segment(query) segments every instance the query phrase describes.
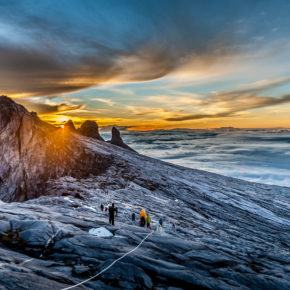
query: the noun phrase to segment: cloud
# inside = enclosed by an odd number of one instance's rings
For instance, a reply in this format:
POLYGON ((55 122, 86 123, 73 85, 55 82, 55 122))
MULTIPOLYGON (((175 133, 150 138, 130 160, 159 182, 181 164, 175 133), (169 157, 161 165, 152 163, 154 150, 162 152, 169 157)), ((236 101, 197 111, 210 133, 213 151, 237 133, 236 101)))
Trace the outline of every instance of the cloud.
POLYGON ((208 110, 217 110, 220 112, 209 114, 206 113, 202 114, 185 114, 173 116, 166 119, 168 121, 180 121, 195 120, 207 118, 213 118, 230 117, 242 112, 249 110, 273 106, 282 104, 286 103, 290 103, 290 95, 288 94, 283 96, 279 98, 266 96, 259 96, 254 93, 262 92, 267 89, 273 88, 290 82, 290 78, 286 78, 284 79, 278 80, 270 82, 261 82, 250 88, 239 90, 228 91, 216 93, 209 95, 201 104, 205 109, 208 108, 208 110))
POLYGON ((54 104, 46 104, 44 103, 36 102, 32 99, 17 99, 17 102, 23 105, 29 109, 29 110, 37 112, 39 114, 45 114, 60 113, 73 111, 78 110, 84 108, 84 104, 78 105, 73 105, 68 103, 54 104))
MULTIPOLYGON (((104 6, 101 2, 71 1, 43 1, 33 5, 28 1, 0 1, 1 12, 0 25, 3 29, 0 35, 0 68, 1 90, 7 94, 37 96, 50 95, 75 91, 101 84, 112 82, 145 81, 157 79, 184 68, 188 71, 193 71, 197 69, 194 64, 200 59, 204 60, 198 69, 202 69, 220 60, 236 54, 241 48, 240 44, 242 37, 234 37, 238 24, 233 24, 235 20, 243 9, 228 7, 232 13, 224 13, 224 8, 219 3, 204 6, 202 1, 195 1, 193 6, 192 1, 157 1, 146 1, 146 3, 132 3, 128 5, 124 2, 116 4, 112 3, 104 6)), ((252 4, 251 11, 255 12, 256 5, 252 4)))
POLYGON ((285 84, 290 83, 290 77, 283 77, 285 78, 280 78, 273 80, 267 80, 257 81, 253 83, 249 84, 245 84, 242 86, 246 86, 246 88, 237 90, 225 91, 217 94, 221 97, 228 98, 226 97, 232 98, 236 96, 238 97, 238 96, 246 94, 255 94, 259 92, 263 92, 263 91, 279 87, 285 84))
POLYGON ((179 165, 192 168, 197 168, 224 175, 259 182, 279 185, 290 186, 290 181, 289 150, 290 132, 273 132, 273 130, 260 130, 256 129, 252 130, 247 129, 231 132, 223 131, 222 135, 219 130, 160 130, 151 131, 149 134, 138 131, 126 131, 126 138, 139 153, 170 162, 179 165))
POLYGON ((180 121, 195 120, 207 118, 212 118, 227 117, 231 116, 235 113, 233 112, 222 112, 224 113, 212 114, 187 114, 179 116, 173 117, 171 117, 164 120, 168 121, 180 121))
MULTIPOLYGON (((280 98, 268 97, 263 97, 251 95, 247 95, 249 96, 240 97, 236 104, 226 111, 214 114, 186 114, 168 118, 165 120, 170 121, 178 121, 195 120, 207 118, 213 118, 230 117, 236 115, 236 113, 254 109, 267 107, 281 104, 286 103, 290 103, 290 95, 285 95, 280 98)), ((229 102, 226 106, 230 106, 229 102)))
POLYGON ((96 101, 104 103, 108 105, 108 106, 112 106, 116 103, 110 100, 111 99, 96 98, 91 98, 92 101, 96 101))
POLYGON ((135 116, 144 116, 153 115, 162 116, 170 114, 171 111, 167 110, 168 109, 158 108, 151 108, 139 106, 140 107, 134 106, 128 106, 125 108, 135 116))

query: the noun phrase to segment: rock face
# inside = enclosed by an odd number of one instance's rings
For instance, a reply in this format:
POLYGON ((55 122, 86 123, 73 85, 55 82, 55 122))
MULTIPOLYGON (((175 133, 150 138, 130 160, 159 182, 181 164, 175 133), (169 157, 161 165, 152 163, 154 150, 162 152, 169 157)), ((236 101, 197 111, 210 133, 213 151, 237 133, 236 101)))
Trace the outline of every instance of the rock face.
POLYGON ((22 106, 17 104, 3 95, 0 99, 0 157, 0 199, 7 201, 21 201, 33 198, 39 196, 45 187, 46 181, 52 178, 69 175, 77 177, 87 176, 91 174, 97 174, 105 170, 109 165, 109 160, 108 156, 99 156, 83 147, 78 137, 71 134, 65 130, 54 127, 40 120, 34 113, 30 113, 22 106))
POLYGON ((68 130, 72 132, 76 132, 76 129, 72 120, 70 120, 66 122, 64 126, 64 129, 68 130))
POLYGON ((99 131, 99 129, 97 123, 94 121, 88 120, 83 123, 78 131, 80 134, 84 136, 93 138, 99 140, 104 141, 104 139, 100 136, 99 131))
POLYGON ((135 152, 135 150, 134 150, 126 144, 124 143, 122 138, 121 137, 120 132, 116 127, 112 127, 112 137, 110 141, 107 141, 110 143, 117 146, 130 150, 135 152))
MULTIPOLYGON (((157 228, 159 217, 163 217, 163 230, 155 232, 134 252, 127 256, 97 278, 75 289, 171 289, 244 289, 290 289, 290 188, 258 184, 169 164, 90 138, 72 134, 72 145, 62 144, 78 164, 83 176, 74 173, 75 163, 67 160, 70 169, 46 181, 40 197, 22 202, 5 203, 0 201, 0 273, 1 289, 61 289, 78 283, 98 273, 114 261, 137 246, 148 233, 148 229, 139 227, 137 222, 132 222, 130 217, 134 211, 137 217, 143 208, 150 214, 152 230, 157 228), (101 203, 107 206, 113 202, 118 208, 118 215, 115 219, 115 226, 109 226, 107 213, 100 210, 101 203), (88 175, 88 171, 96 168, 87 164, 86 157, 110 161, 105 170, 88 175), (112 233, 112 237, 99 237, 89 234, 89 229, 104 227, 112 233), (73 155, 77 147, 88 155, 73 155)), ((32 117, 25 109, 6 98, 0 98, 0 136, 1 140, 0 155, 1 182, 0 187, 2 198, 11 197, 11 188, 23 179, 33 193, 36 173, 42 170, 43 165, 48 166, 42 152, 49 142, 57 142, 61 131, 32 117), (49 139, 49 134, 57 134, 57 139, 49 139), (34 136, 43 137, 37 144, 34 136), (20 129, 19 115, 23 117, 20 129), (20 139, 20 155, 17 135, 20 139), (33 155, 28 144, 32 147, 33 155)), ((59 172, 62 163, 55 160, 52 164, 56 169, 48 172, 59 172)), ((69 158, 61 152, 61 146, 57 146, 59 153, 55 158, 69 158)))

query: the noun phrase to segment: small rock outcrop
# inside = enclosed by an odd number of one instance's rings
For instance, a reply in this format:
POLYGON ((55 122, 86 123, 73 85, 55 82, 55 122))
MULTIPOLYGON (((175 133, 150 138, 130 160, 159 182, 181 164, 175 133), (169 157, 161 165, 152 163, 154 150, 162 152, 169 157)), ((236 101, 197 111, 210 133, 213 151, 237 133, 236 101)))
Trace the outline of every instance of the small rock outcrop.
POLYGON ((76 129, 72 120, 70 120, 66 122, 64 126, 64 129, 68 130, 72 132, 76 132, 76 129))
POLYGON ((135 150, 134 150, 126 144, 124 142, 122 138, 121 137, 120 132, 116 127, 112 127, 112 137, 110 141, 107 142, 117 146, 130 150, 136 152, 135 150))
POLYGON ((99 131, 99 129, 97 124, 95 121, 87 120, 81 125, 81 126, 79 130, 78 129, 78 133, 84 136, 93 138, 99 140, 104 141, 104 139, 100 136, 99 131))

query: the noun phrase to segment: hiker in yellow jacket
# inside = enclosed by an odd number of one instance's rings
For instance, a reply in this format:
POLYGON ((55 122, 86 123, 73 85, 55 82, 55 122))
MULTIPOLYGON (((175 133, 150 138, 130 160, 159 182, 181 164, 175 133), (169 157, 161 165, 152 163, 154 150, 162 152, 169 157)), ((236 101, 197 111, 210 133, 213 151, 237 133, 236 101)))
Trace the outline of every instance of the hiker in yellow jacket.
POLYGON ((146 213, 145 209, 142 209, 139 216, 140 218, 139 225, 142 227, 144 227, 146 222, 146 213))
POLYGON ((150 226, 151 222, 151 218, 149 214, 148 214, 146 218, 147 228, 150 229, 151 229, 151 224, 150 226))

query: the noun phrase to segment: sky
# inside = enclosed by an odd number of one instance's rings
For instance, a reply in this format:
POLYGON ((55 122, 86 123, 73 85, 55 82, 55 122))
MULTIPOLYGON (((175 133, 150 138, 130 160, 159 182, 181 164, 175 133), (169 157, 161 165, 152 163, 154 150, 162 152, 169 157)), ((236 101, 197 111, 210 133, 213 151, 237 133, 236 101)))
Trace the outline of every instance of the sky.
POLYGON ((169 129, 176 128, 212 128, 232 126, 242 128, 258 128, 289 127, 290 122, 290 5, 290 1, 244 0, 189 1, 181 0, 156 1, 70 0, 8 0, 0 0, 0 93, 12 97, 32 111, 36 111, 42 119, 59 126, 71 118, 78 127, 85 119, 96 120, 101 127, 115 124, 135 130, 169 129))

